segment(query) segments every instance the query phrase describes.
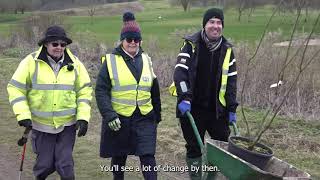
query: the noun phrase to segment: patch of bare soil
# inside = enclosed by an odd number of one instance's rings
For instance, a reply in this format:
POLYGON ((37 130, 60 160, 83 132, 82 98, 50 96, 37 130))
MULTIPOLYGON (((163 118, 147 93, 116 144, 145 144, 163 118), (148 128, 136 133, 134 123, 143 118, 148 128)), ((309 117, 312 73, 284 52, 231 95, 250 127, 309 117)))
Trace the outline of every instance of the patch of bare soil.
POLYGON ((14 180, 18 179, 20 163, 19 165, 19 158, 21 157, 15 157, 15 156, 6 145, 0 145, 0 180, 14 180))
MULTIPOLYGON (((310 39, 309 43, 307 44, 310 46, 320 46, 320 39, 310 39)), ((292 46, 298 46, 304 44, 304 45, 306 44, 305 40, 293 40, 292 42, 292 46)), ((272 45, 277 46, 287 46, 289 45, 289 41, 285 41, 283 42, 275 43, 272 45)))

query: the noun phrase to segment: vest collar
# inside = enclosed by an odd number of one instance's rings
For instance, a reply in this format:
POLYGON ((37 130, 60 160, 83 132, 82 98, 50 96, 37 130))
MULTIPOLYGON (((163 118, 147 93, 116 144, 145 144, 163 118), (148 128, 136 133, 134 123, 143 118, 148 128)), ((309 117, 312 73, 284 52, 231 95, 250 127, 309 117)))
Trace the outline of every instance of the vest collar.
MULTIPOLYGON (((125 52, 122 48, 120 44, 119 46, 114 49, 112 53, 113 54, 122 56, 124 60, 132 60, 133 58, 131 57, 126 53, 125 52)), ((140 47, 138 52, 135 57, 139 56, 143 53, 143 49, 140 47)))

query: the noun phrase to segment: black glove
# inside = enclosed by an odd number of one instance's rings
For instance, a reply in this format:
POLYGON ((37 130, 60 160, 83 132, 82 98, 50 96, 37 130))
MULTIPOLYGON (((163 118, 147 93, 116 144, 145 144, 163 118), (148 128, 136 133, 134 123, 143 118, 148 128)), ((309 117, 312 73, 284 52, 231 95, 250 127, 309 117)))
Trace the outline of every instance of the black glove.
POLYGON ((78 137, 85 136, 88 128, 88 122, 84 120, 77 120, 76 125, 76 130, 80 129, 79 130, 78 133, 78 137))
POLYGON ((18 121, 19 126, 22 126, 27 128, 31 128, 32 127, 32 123, 30 119, 26 119, 18 121))

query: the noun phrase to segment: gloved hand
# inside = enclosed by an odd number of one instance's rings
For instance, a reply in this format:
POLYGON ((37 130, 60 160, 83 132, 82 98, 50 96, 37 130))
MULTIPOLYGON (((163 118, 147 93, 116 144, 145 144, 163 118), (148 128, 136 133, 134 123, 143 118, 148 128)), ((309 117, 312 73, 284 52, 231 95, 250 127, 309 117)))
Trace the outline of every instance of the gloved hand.
POLYGON ((229 113, 229 124, 236 123, 237 119, 236 113, 230 112, 229 113))
POLYGON ((84 120, 77 120, 76 125, 76 130, 80 129, 79 130, 78 133, 78 137, 85 136, 88 128, 88 122, 84 120))
POLYGON ((29 119, 26 119, 18 121, 19 126, 22 126, 27 128, 31 128, 32 126, 32 121, 29 119))
POLYGON ((178 108, 182 114, 183 116, 188 110, 190 113, 191 109, 191 105, 190 101, 182 100, 184 101, 182 101, 178 104, 178 108))
POLYGON ((119 118, 115 118, 115 119, 109 122, 108 125, 109 126, 111 130, 116 131, 120 130, 121 126, 121 122, 119 118))

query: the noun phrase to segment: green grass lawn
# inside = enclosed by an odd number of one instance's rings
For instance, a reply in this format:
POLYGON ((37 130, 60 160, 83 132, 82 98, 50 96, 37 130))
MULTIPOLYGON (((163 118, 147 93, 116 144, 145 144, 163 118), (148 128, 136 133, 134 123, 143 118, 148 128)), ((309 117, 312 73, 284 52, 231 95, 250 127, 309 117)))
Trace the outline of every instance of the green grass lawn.
MULTIPOLYGON (((171 7, 164 1, 141 1, 144 7, 144 10, 135 14, 136 18, 142 29, 143 40, 147 42, 151 38, 156 39, 159 46, 159 51, 169 51, 167 50, 177 51, 181 43, 180 37, 173 35, 177 32, 185 32, 187 29, 196 31, 202 27, 202 17, 206 8, 192 7, 189 12, 184 12, 180 6, 176 7, 171 7), (161 19, 157 18, 161 15, 161 19)), ((115 16, 94 16, 92 19, 88 16, 67 16, 65 23, 71 25, 71 36, 76 41, 85 38, 88 42, 92 42, 106 43, 111 48, 119 38, 122 25, 122 18, 120 14, 115 16)), ((225 13, 225 27, 224 32, 225 36, 235 41, 255 41, 259 39, 264 29, 266 23, 272 12, 272 7, 267 6, 256 9, 253 14, 249 23, 247 20, 247 15, 243 15, 241 22, 238 21, 238 15, 236 9, 228 9, 225 13)), ((284 40, 290 36, 290 30, 296 17, 292 14, 288 13, 286 14, 276 15, 272 21, 268 31, 282 31, 284 40)), ((0 14, 0 35, 8 35, 10 31, 10 26, 16 25, 22 18, 31 15, 27 13, 24 15, 16 15, 0 14)), ((299 33, 308 32, 318 12, 310 11, 308 22, 304 22, 304 16, 301 17, 297 31, 299 33)), ((320 28, 316 28, 315 34, 320 34, 320 28)))

